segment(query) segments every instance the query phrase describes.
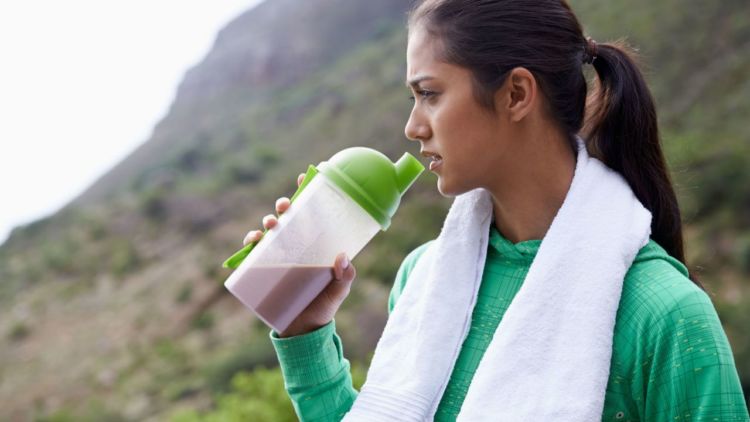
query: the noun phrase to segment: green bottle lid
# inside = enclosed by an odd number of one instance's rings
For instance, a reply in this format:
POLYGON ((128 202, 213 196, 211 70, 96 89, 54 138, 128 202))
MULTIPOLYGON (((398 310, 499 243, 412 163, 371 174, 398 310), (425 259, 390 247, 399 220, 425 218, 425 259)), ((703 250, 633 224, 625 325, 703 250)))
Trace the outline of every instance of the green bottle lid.
MULTIPOLYGON (((381 225, 382 231, 390 227, 391 219, 399 205, 402 196, 424 170, 424 166, 411 154, 405 153, 396 163, 392 163, 385 155, 373 149, 362 147, 353 147, 341 151, 333 156, 329 161, 323 162, 317 167, 310 165, 303 181, 291 199, 292 203, 317 174, 321 173, 347 194, 381 225)), ((225 261, 223 267, 236 269, 258 242, 252 242, 242 248, 225 261)))
POLYGON ((424 166, 411 154, 406 153, 395 163, 391 162, 385 155, 373 149, 364 147, 353 147, 341 151, 318 166, 318 170, 332 182, 346 193, 381 225, 384 231, 390 226, 391 220, 399 205, 402 196, 424 170, 424 166))

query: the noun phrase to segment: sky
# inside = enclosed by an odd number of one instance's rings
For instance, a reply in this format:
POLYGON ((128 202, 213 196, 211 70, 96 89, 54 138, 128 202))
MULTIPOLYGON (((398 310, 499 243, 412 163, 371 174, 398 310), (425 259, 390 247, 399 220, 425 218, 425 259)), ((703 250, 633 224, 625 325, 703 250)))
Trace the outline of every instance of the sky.
POLYGON ((127 1, 77 0, 26 0, 0 2, 0 244, 5 241, 12 228, 52 214, 75 197, 148 138, 155 124, 166 114, 185 71, 202 60, 211 47, 219 30, 235 17, 263 0, 131 0, 127 1))

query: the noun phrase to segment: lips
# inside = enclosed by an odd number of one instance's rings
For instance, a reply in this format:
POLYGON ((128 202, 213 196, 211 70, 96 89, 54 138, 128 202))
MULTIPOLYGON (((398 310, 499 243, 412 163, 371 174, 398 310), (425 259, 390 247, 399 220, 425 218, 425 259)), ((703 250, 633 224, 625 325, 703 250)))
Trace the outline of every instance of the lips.
POLYGON ((440 155, 433 152, 423 150, 419 153, 423 156, 430 159, 429 167, 430 171, 433 171, 439 167, 442 163, 443 159, 440 155))
POLYGON ((431 171, 435 171, 442 163, 442 158, 438 159, 434 159, 430 162, 429 166, 429 170, 431 171))

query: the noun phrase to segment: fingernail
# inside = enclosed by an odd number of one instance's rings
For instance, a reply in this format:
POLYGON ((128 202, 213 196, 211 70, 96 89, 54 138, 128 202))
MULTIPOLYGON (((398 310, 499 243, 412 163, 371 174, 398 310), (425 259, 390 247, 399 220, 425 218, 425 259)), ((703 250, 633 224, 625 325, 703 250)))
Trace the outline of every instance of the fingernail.
POLYGON ((347 269, 350 263, 349 259, 345 254, 344 257, 342 261, 342 265, 341 265, 343 269, 347 269))

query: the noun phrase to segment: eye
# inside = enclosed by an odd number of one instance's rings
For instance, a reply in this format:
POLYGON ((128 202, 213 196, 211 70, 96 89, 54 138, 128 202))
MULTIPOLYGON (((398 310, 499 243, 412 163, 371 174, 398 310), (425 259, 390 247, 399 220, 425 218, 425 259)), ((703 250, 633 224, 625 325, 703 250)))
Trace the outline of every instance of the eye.
POLYGON ((420 90, 416 92, 419 95, 423 98, 426 99, 431 97, 435 95, 436 93, 432 91, 426 90, 420 90))
MULTIPOLYGON (((425 100, 435 96, 436 94, 435 92, 427 90, 420 89, 414 91, 416 95, 425 100)), ((415 96, 413 95, 408 98, 413 101, 415 100, 415 96)))

